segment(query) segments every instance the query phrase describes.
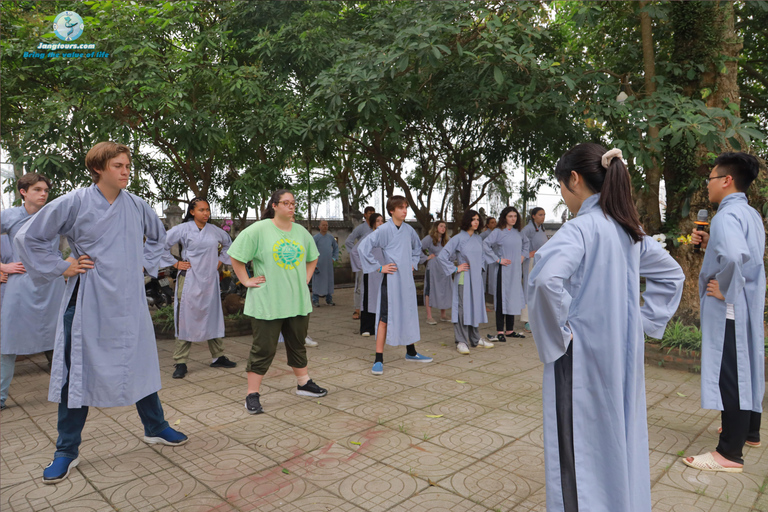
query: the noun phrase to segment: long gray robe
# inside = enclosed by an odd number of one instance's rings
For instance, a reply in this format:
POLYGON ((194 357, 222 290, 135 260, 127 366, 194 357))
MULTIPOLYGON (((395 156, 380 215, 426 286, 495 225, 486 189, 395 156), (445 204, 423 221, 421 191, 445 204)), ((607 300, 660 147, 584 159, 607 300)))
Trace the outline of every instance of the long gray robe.
MULTIPOLYGON (((439 264, 444 275, 449 276, 457 272, 457 264, 469 263, 470 267, 468 271, 464 272, 463 287, 463 321, 464 325, 476 327, 488 321, 485 305, 485 287, 483 281, 483 268, 495 260, 493 253, 484 246, 481 236, 477 234, 469 235, 466 231, 462 231, 457 235, 451 238, 436 259, 439 264)), ((458 290, 461 274, 457 274, 453 281, 452 302, 452 323, 459 323, 459 299, 458 290)))
MULTIPOLYGON (((496 228, 484 241, 484 245, 496 255, 496 259, 511 259, 511 265, 499 265, 502 281, 502 293, 501 302, 503 315, 520 315, 527 302, 523 293, 521 256, 528 259, 528 240, 515 229, 500 229, 496 228)), ((494 288, 494 297, 499 292, 494 288)))
POLYGON ((529 252, 537 251, 549 240, 543 226, 537 226, 533 220, 531 219, 527 225, 522 230, 523 237, 527 239, 529 243, 529 247, 526 256, 526 261, 523 262, 523 291, 524 297, 527 297, 528 287, 529 267, 530 269, 529 252))
MULTIPOLYGON (((412 270, 418 266, 421 254, 421 243, 414 229, 404 221, 398 229, 391 219, 360 241, 358 251, 364 272, 369 274, 377 271, 381 265, 372 252, 375 247, 381 248, 386 264, 393 263, 397 266, 397 272, 387 275, 388 316, 386 340, 387 345, 399 346, 412 344, 420 340, 420 335, 416 290, 412 270)), ((382 301, 378 301, 376 315, 376 330, 378 327, 382 301)))
MULTIPOLYGON (((65 287, 64 278, 60 276, 48 283, 36 285, 27 272, 22 274, 9 274, 5 289, 5 298, 0 313, 0 353, 7 355, 13 354, 20 355, 34 354, 53 349, 59 312, 65 287)), ((7 234, 12 245, 22 227, 39 213, 29 216, 25 206, 0 211, 0 232, 7 234)), ((59 248, 59 237, 55 237, 49 245, 59 262, 63 261, 59 248)), ((20 251, 16 249, 12 252, 13 261, 20 261, 20 251)))
MULTIPOLYGON (((500 264, 494 262, 486 266, 486 292, 494 296, 496 292, 497 276, 498 271, 500 264)), ((496 230, 489 230, 484 231, 479 235, 484 241, 492 232, 496 230)))
MULTIPOLYGON (((450 275, 446 275, 441 268, 436 257, 426 262, 426 268, 429 281, 429 304, 431 308, 443 309, 447 309, 451 307, 453 302, 452 285, 452 279, 450 275)), ((432 237, 428 235, 422 239, 421 243, 422 249, 432 255, 438 256, 444 247, 434 243, 432 237)))
POLYGON ((363 270, 362 264, 357 250, 353 251, 357 244, 358 245, 360 240, 372 232, 371 228, 365 219, 361 224, 355 227, 345 241, 345 246, 350 256, 350 261, 353 272, 359 272, 363 270))
MULTIPOLYGON (((87 254, 94 262, 94 268, 79 276, 76 310, 71 331, 71 367, 69 373, 68 404, 71 409, 86 406, 106 407, 131 405, 161 388, 157 348, 152 323, 146 301, 142 265, 150 275, 156 276, 159 262, 165 249, 166 232, 159 218, 145 201, 123 190, 111 206, 95 184, 90 187, 73 191, 49 203, 23 227, 14 243, 14 250, 27 247, 21 259, 35 284, 41 285, 59 278, 69 266, 52 248, 52 241, 60 235, 66 236, 75 258, 87 254)), ((63 313, 78 280, 72 277, 68 282, 58 321, 49 393, 49 401, 59 403, 65 375, 63 313)))
POLYGON ((701 407, 709 409, 723 410, 719 386, 726 320, 726 304, 733 304, 734 308, 739 396, 741 410, 762 411, 762 402, 765 391, 764 364, 764 329, 763 316, 765 301, 766 278, 763 257, 765 250, 765 236, 763 224, 759 213, 749 205, 745 193, 727 195, 720 204, 717 213, 712 220, 710 237, 699 276, 700 307, 702 342, 701 407), (712 279, 716 279, 725 301, 706 295, 706 285, 712 279))
POLYGON ((334 291, 334 270, 333 263, 339 258, 339 247, 334 237, 329 232, 324 235, 319 233, 313 236, 319 252, 319 256, 317 265, 313 275, 311 284, 312 288, 312 293, 321 296, 332 295, 334 291))
POLYGON ((676 310, 681 297, 684 275, 680 267, 657 242, 647 236, 639 243, 634 243, 614 220, 604 215, 598 203, 599 193, 584 201, 575 219, 563 225, 547 244, 537 252, 529 281, 529 319, 540 358, 544 365, 543 393, 546 490, 548 512, 563 510, 556 411, 554 365, 572 343, 572 372, 573 438, 579 511, 651 511, 650 478, 644 376, 644 332, 654 338, 662 338, 667 323, 676 310), (640 305, 640 276, 646 277, 646 289, 642 296, 645 304, 640 305))
MULTIPOLYGON (((227 251, 232 242, 230 236, 220 228, 212 224, 206 224, 201 231, 193 221, 188 221, 172 228, 167 234, 165 248, 169 251, 175 244, 182 243, 181 259, 191 263, 191 268, 186 271, 180 302, 178 291, 178 279, 174 298, 175 334, 178 339, 193 342, 200 342, 225 336, 225 329, 217 268, 219 261, 225 264, 232 264, 227 251), (219 254, 219 244, 223 248, 219 254)), ((176 260, 168 252, 163 260, 162 264, 173 264, 176 260)))

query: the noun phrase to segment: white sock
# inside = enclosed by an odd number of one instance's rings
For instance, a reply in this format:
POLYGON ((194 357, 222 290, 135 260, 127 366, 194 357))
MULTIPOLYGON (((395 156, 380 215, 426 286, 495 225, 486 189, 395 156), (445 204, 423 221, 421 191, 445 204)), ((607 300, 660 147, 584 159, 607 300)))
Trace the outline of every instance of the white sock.
POLYGON ((303 375, 305 376, 298 376, 297 378, 297 382, 299 386, 303 386, 307 384, 308 383, 310 379, 308 375, 303 375))

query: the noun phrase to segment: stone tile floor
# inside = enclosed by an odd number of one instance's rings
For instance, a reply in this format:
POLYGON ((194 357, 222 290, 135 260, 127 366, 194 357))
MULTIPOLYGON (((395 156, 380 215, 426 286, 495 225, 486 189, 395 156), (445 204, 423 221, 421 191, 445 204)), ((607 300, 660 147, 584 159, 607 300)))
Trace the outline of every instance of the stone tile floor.
MULTIPOLYGON (((262 401, 266 414, 249 416, 243 406, 246 390, 244 364, 250 348, 250 336, 225 339, 226 353, 239 362, 237 369, 212 369, 206 345, 194 345, 187 378, 172 380, 172 340, 158 341, 163 384, 160 394, 168 421, 191 438, 184 447, 149 447, 142 442, 143 430, 134 408, 92 409, 84 432, 80 464, 67 481, 52 487, 40 483, 42 470, 54 453, 56 405, 47 401, 48 376, 42 355, 18 363, 7 408, 0 417, 0 511, 285 511, 539 511, 545 508, 542 436, 541 367, 531 337, 462 356, 455 351, 451 323, 422 324, 419 350, 435 359, 431 364, 405 362, 402 349, 386 348, 384 376, 371 376, 374 340, 357 335, 358 322, 351 319, 352 290, 336 290, 336 307, 321 306, 311 317, 310 334, 321 346, 309 350, 311 376, 330 391, 328 397, 312 399, 295 396, 295 381, 282 348, 264 381, 262 401)), ((651 473, 654 510, 668 512, 768 510, 768 449, 745 447, 747 465, 744 474, 714 474, 691 470, 679 462, 678 453, 696 454, 715 447, 720 414, 699 408, 699 375, 646 366, 651 473)))

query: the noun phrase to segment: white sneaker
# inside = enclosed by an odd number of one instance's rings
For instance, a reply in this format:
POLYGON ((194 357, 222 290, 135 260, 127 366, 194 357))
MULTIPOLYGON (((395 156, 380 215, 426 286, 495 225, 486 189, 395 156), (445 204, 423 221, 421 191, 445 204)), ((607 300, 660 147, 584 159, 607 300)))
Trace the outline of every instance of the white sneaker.
POLYGON ((469 348, 468 348, 467 344, 462 342, 457 344, 456 348, 459 353, 463 355, 467 355, 470 354, 469 348))
POLYGON ((310 337, 308 335, 305 339, 305 346, 308 347, 317 347, 318 345, 319 344, 310 337))
POLYGON ((477 346, 483 348, 493 348, 495 345, 489 341, 488 341, 481 339, 480 339, 477 346))

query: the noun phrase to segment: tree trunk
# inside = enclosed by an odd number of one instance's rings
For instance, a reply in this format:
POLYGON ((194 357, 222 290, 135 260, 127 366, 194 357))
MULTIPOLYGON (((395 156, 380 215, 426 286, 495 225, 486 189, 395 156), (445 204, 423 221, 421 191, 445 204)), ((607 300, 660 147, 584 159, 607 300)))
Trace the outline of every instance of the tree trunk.
MULTIPOLYGON (((740 99, 737 78, 737 62, 742 46, 734 28, 734 10, 732 2, 677 2, 672 5, 673 17, 677 16, 688 21, 695 18, 696 22, 690 30, 673 31, 676 57, 682 62, 691 56, 705 55, 707 69, 697 79, 681 84, 688 95, 697 95, 704 87, 714 91, 706 99, 707 106, 720 108, 730 103, 740 104, 740 99), (725 59, 726 73, 721 73, 714 62, 722 55, 725 59), (711 48, 713 37, 718 43, 715 48, 711 48)), ((667 190, 667 231, 678 231, 683 234, 691 234, 698 209, 707 209, 714 214, 703 180, 711 170, 707 149, 701 144, 692 149, 685 149, 684 141, 665 155, 665 179, 667 190), (698 188, 691 186, 701 184, 698 188)), ((676 248, 670 246, 670 251, 684 270, 686 277, 682 300, 677 315, 684 321, 698 324, 699 308, 698 276, 704 253, 694 253, 692 245, 682 245, 676 248)), ((723 147, 720 151, 731 151, 731 147, 723 147)))

